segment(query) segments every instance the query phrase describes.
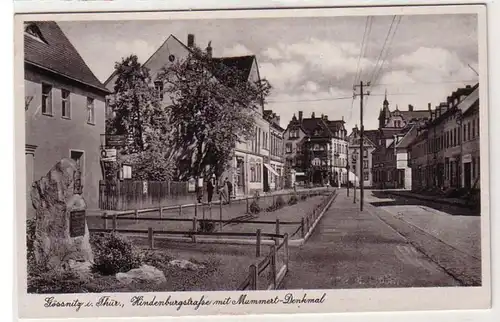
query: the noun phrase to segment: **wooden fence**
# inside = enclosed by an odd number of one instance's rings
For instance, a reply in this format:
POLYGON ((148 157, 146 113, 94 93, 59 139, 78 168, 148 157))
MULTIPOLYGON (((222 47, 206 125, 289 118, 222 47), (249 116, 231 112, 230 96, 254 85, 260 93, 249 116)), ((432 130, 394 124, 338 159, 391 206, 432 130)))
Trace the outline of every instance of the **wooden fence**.
MULTIPOLYGON (((276 245, 272 245, 268 254, 259 262, 249 266, 248 274, 242 283, 238 286, 237 290, 277 290, 283 281, 289 269, 289 248, 288 243, 289 241, 288 234, 284 234, 281 242, 279 242, 278 238, 275 238, 276 245)), ((260 243, 256 242, 257 247, 256 258, 260 258, 260 243)))
POLYGON ((100 209, 107 210, 122 210, 139 209, 156 207, 170 203, 177 199, 184 199, 195 198, 194 193, 188 192, 188 182, 179 182, 169 181, 165 182, 153 181, 135 181, 123 180, 125 181, 111 182, 100 181, 99 188, 99 203, 100 209))

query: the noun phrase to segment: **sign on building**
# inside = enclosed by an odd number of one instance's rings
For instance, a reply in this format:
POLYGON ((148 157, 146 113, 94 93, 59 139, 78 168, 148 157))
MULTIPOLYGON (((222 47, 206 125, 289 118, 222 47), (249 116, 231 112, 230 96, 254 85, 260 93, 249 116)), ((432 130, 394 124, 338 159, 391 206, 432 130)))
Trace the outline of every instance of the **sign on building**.
POLYGON ((126 145, 126 141, 127 137, 124 135, 110 135, 106 134, 105 139, 105 143, 107 147, 122 147, 126 145))
POLYGON ((114 162, 116 161, 117 151, 116 149, 102 149, 101 152, 101 161, 106 162, 114 162))
POLYGON ((194 192, 196 190, 195 183, 196 185, 196 180, 194 178, 190 178, 192 179, 189 179, 188 184, 188 192, 194 192))

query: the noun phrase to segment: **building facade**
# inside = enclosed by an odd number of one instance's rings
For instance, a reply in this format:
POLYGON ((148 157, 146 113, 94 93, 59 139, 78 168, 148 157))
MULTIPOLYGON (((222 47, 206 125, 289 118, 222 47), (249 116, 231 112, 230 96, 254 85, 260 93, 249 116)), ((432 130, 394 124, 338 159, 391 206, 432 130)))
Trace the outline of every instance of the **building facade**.
POLYGON ((109 93, 102 83, 97 79, 60 28, 54 21, 25 23, 24 45, 25 87, 25 113, 26 135, 25 149, 28 216, 33 214, 30 196, 31 184, 46 174, 60 159, 67 158, 75 160, 81 171, 82 194, 87 204, 88 209, 97 209, 99 197, 99 182, 102 178, 100 159, 100 136, 105 132, 105 96, 109 93))
POLYGON ((292 167, 295 172, 296 181, 303 184, 307 183, 311 184, 324 185, 328 183, 332 185, 347 184, 347 160, 348 148, 347 135, 343 120, 328 120, 328 116, 324 115, 316 117, 314 111, 309 118, 303 118, 303 111, 299 111, 298 118, 294 115, 288 125, 284 135, 285 143, 285 156, 289 166, 292 167))
POLYGON ((363 177, 363 183, 364 187, 373 187, 373 174, 372 170, 373 164, 373 152, 376 147, 375 143, 377 134, 377 130, 372 130, 364 131, 363 140, 363 157, 360 159, 360 132, 357 126, 351 130, 352 131, 348 138, 349 156, 349 171, 358 179, 350 179, 351 183, 359 182, 359 178, 363 177), (360 174, 360 169, 362 169, 362 174, 360 174))
POLYGON ((285 130, 280 126, 280 117, 270 110, 265 110, 264 113, 266 119, 270 125, 269 138, 270 160, 270 165, 272 169, 275 173, 271 171, 271 175, 269 177, 269 184, 270 190, 278 190, 283 189, 285 184, 284 171, 285 160, 284 155, 284 134, 285 130))
POLYGON ((462 188, 479 188, 479 114, 479 84, 473 87, 469 86, 459 89, 451 94, 446 101, 437 106, 433 112, 433 118, 426 125, 417 138, 410 146, 411 164, 412 172, 416 177, 414 181, 414 190, 431 189, 437 189, 442 190, 462 188))
MULTIPOLYGON (((221 179, 227 177, 233 184, 233 194, 238 195, 251 194, 255 191, 269 191, 273 185, 276 189, 276 182, 282 179, 276 179, 282 175, 283 157, 279 157, 279 149, 275 150, 276 155, 271 156, 271 133, 274 129, 275 134, 280 131, 272 124, 272 120, 267 119, 264 114, 264 105, 254 113, 255 128, 252 139, 236 143, 229 169, 222 174, 221 179)), ((150 70, 151 79, 155 80, 162 68, 188 57, 195 45, 195 36, 189 33, 186 44, 182 43, 179 39, 171 34, 160 47, 143 65, 150 70)), ((237 69, 246 80, 254 82, 260 79, 259 69, 256 57, 252 55, 233 57, 212 57, 213 60, 228 67, 237 69)), ((113 90, 117 76, 114 72, 105 83, 108 89, 113 90)), ((163 84, 156 82, 153 83, 159 90, 163 90, 163 84)), ((164 94, 163 101, 168 106, 170 98, 164 94)), ((213 49, 210 44, 206 51, 211 53, 213 49)), ((112 111, 108 112, 112 115, 112 111)))

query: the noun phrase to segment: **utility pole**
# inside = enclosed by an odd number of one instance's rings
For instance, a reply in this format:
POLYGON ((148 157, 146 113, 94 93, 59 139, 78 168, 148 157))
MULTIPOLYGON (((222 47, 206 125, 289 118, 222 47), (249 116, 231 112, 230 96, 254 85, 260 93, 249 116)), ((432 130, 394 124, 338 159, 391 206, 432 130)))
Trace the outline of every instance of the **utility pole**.
POLYGON ((363 211, 364 191, 364 177, 363 175, 364 171, 363 167, 364 155, 363 139, 364 137, 363 114, 363 103, 364 95, 370 95, 370 92, 368 90, 365 94, 364 87, 370 86, 370 82, 364 85, 362 80, 359 85, 354 85, 355 96, 360 95, 360 151, 359 155, 360 161, 360 169, 359 173, 360 173, 359 179, 360 185, 360 211, 363 211), (357 95, 356 90, 359 86, 360 93, 357 95))

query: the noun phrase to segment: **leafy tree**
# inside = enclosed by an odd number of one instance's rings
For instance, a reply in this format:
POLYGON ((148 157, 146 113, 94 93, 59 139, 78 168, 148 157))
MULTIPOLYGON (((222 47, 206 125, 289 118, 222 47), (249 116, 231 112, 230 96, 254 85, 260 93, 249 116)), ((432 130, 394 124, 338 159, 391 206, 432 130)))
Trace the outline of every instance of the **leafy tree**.
POLYGON ((106 134, 127 135, 127 144, 120 152, 119 161, 106 165, 105 176, 107 180, 116 179, 117 172, 124 163, 132 166, 132 179, 162 181, 171 179, 173 168, 173 151, 170 144, 169 137, 170 129, 168 119, 168 110, 163 106, 158 92, 153 85, 148 69, 141 65, 134 54, 115 64, 117 76, 114 88, 114 96, 110 103, 114 116, 106 120, 106 134))
POLYGON ((113 134, 126 135, 128 139, 128 143, 126 147, 122 152, 126 154, 136 153, 145 151, 151 142, 160 138, 168 138, 168 122, 167 111, 162 105, 157 91, 152 84, 150 75, 148 69, 140 64, 136 55, 132 55, 115 64, 115 69, 117 76, 114 87, 114 96, 110 103, 114 116, 106 121, 107 134, 113 134))
POLYGON ((163 68, 157 78, 164 82, 165 92, 172 102, 169 111, 173 142, 179 152, 177 159, 181 179, 214 174, 220 176, 231 159, 233 150, 237 142, 241 142, 249 139, 255 135, 255 115, 262 107, 271 87, 266 80, 251 81, 237 69, 225 65, 218 59, 214 59, 198 48, 194 48, 187 58, 173 63, 163 68))

